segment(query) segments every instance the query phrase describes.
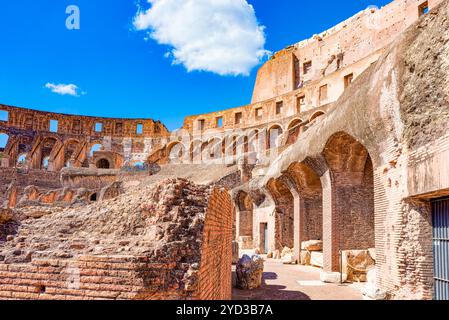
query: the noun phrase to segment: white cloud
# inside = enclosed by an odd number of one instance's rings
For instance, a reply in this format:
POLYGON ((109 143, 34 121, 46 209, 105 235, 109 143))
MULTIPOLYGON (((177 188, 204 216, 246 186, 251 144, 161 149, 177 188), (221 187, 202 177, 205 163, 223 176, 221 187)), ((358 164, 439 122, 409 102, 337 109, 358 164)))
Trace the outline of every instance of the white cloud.
POLYGON ((140 9, 134 18, 134 27, 138 30, 147 30, 149 36, 160 44, 169 45, 171 49, 167 56, 172 58, 174 64, 183 64, 188 71, 207 71, 223 75, 248 75, 252 68, 259 64, 270 52, 264 49, 265 41, 264 27, 258 24, 254 9, 246 0, 147 0, 152 6, 146 10, 140 9))
MULTIPOLYGON (((49 89, 54 93, 61 94, 59 95, 64 95, 79 96, 78 91, 79 90, 78 86, 77 86, 73 84, 60 84, 48 83, 44 86, 49 89)), ((81 94, 85 95, 85 92, 81 92, 81 94)))

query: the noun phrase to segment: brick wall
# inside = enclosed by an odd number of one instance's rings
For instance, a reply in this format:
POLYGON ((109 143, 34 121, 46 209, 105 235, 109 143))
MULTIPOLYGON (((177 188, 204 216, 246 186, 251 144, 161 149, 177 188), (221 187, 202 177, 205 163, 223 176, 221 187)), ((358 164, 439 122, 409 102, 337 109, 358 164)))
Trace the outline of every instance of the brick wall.
POLYGON ((39 170, 24 170, 13 168, 0 168, 0 201, 5 200, 6 192, 10 184, 14 181, 17 187, 19 194, 26 186, 34 185, 46 190, 51 189, 56 189, 61 188, 61 183, 59 179, 59 173, 43 171, 39 170))
MULTIPOLYGON (((186 196, 194 204, 181 213, 192 216, 185 222, 198 226, 187 230, 180 225, 166 231, 168 237, 173 239, 165 245, 164 250, 157 250, 152 254, 131 253, 110 255, 106 253, 93 256, 89 252, 65 255, 36 256, 35 241, 31 239, 17 240, 26 237, 20 227, 12 233, 7 231, 4 237, 0 228, 0 299, 64 300, 69 299, 112 299, 165 300, 174 299, 178 300, 205 299, 231 299, 232 227, 232 218, 233 206, 230 195, 225 189, 215 189, 205 186, 195 186, 182 181, 162 182, 167 191, 174 184, 185 187, 180 194, 186 196), (8 253, 15 250, 30 254, 26 257, 18 259, 8 253), (7 239, 6 235, 13 235, 13 239, 7 239), (195 202, 204 199, 201 203, 195 202)), ((73 251, 77 250, 72 241, 68 241, 73 251)), ((174 195, 162 192, 168 200, 174 195)), ((124 241, 128 242, 132 236, 126 236, 124 241)), ((31 224, 37 220, 27 220, 26 223, 31 224)))
POLYGON ((232 263, 232 246, 233 204, 230 196, 226 191, 215 189, 210 198, 204 226, 204 237, 202 247, 201 263, 199 277, 199 288, 197 297, 202 300, 209 300, 213 299, 222 300, 231 300, 232 280, 232 273, 231 269, 232 263))
POLYGON ((314 199, 308 199, 310 198, 305 199, 304 226, 305 235, 303 237, 302 241, 315 240, 322 240, 323 234, 323 228, 322 205, 322 199, 321 194, 317 194, 317 197, 314 199))
POLYGON ((180 298, 179 291, 168 285, 174 265, 153 263, 149 262, 148 257, 94 257, 85 256, 74 261, 60 260, 35 260, 30 264, 18 264, 14 265, 0 264, 0 299, 64 300, 119 299, 161 299, 180 298))

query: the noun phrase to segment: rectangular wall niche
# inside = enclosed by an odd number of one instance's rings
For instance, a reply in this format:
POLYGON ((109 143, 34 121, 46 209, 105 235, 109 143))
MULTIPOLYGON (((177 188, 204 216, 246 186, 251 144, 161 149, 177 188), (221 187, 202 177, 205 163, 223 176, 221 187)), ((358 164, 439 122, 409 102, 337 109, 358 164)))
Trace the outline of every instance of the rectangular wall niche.
POLYGON ((319 99, 320 103, 321 103, 325 102, 328 98, 328 85, 324 85, 319 88, 319 99))
POLYGON ((8 116, 9 116, 8 112, 4 110, 0 110, 0 121, 4 121, 7 122, 8 120, 8 116))
POLYGON ((261 120, 263 116, 263 108, 256 108, 255 112, 255 116, 256 120, 261 120))
POLYGON ((56 120, 50 120, 50 132, 57 133, 58 131, 58 121, 56 120))
POLYGON ((235 124, 240 124, 242 123, 243 115, 240 111, 239 113, 236 113, 235 116, 235 124))
POLYGON ((281 102, 277 102, 276 105, 276 114, 278 115, 282 113, 283 111, 283 101, 279 101, 281 102))

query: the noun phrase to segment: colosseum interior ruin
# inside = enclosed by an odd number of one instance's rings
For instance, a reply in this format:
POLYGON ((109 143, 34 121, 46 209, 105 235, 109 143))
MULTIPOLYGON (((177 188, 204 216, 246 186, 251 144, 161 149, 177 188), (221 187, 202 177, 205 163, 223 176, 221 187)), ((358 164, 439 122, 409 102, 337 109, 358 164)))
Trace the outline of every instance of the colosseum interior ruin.
POLYGON ((233 242, 241 253, 256 252, 271 260, 284 260, 290 249, 291 269, 312 264, 325 283, 339 283, 344 275, 346 281, 372 285, 365 296, 372 299, 449 299, 448 253, 449 190, 449 2, 445 0, 396 0, 381 9, 367 9, 330 29, 276 53, 259 69, 251 103, 243 106, 185 118, 182 128, 172 133, 160 122, 149 119, 114 119, 51 113, 0 104, 0 134, 7 137, 7 143, 0 147, 0 202, 0 299, 232 299, 233 242))

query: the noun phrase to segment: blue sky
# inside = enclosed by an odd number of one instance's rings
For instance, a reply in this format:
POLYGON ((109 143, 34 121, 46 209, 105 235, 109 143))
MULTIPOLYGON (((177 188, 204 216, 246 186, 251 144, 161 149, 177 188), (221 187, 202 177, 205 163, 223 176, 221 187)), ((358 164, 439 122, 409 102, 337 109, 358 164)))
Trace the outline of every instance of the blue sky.
MULTIPOLYGON (((102 0, 23 0, 19 1, 0 1, 0 103, 62 113, 130 118, 151 118, 162 121, 171 130, 181 126, 185 116, 213 111, 248 104, 251 98, 257 67, 251 68, 249 75, 220 75, 215 72, 199 71, 187 71, 185 65, 172 65, 172 59, 165 56, 171 46, 159 44, 155 39, 144 40, 147 31, 135 31, 133 20, 137 13, 137 3, 141 4, 146 11, 151 7, 145 1, 123 0, 108 1, 102 0), (65 12, 68 5, 78 5, 82 21, 80 30, 67 30, 65 23, 67 16, 65 12), (76 84, 79 96, 61 95, 51 91, 45 84, 76 84)), ((317 2, 297 0, 280 0, 273 2, 265 0, 248 0, 254 9, 259 24, 265 26, 265 43, 263 48, 273 52, 323 31, 371 5, 382 6, 391 1, 383 0, 321 1, 317 2)), ((184 34, 190 38, 200 36, 184 29, 174 34, 175 41, 182 42, 184 34)))

